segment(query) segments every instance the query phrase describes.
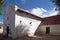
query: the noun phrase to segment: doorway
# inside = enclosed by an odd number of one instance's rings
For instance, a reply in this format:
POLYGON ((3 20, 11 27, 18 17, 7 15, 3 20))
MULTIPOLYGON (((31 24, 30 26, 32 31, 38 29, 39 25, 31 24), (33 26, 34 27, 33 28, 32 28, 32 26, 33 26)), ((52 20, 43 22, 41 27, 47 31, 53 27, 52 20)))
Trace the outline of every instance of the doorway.
POLYGON ((46 27, 46 34, 49 34, 50 32, 50 27, 46 27))
POLYGON ((7 26, 6 32, 6 36, 8 36, 9 32, 9 26, 7 26))

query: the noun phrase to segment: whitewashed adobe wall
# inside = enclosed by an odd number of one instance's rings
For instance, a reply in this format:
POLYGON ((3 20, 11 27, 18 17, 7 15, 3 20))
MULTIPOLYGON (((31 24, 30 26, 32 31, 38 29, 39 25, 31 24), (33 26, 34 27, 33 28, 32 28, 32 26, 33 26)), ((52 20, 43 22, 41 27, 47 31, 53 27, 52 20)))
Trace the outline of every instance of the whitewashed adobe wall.
POLYGON ((34 35, 35 32, 41 22, 42 21, 36 20, 36 17, 29 15, 25 13, 20 12, 20 14, 18 11, 16 15, 15 13, 15 22, 16 32, 18 36, 19 36, 27 34, 30 36, 34 35))
POLYGON ((50 27, 50 34, 53 35, 60 35, 60 25, 56 24, 57 25, 44 25, 40 26, 38 30, 40 30, 40 31, 44 33, 42 34, 46 34, 46 27, 50 27))
POLYGON ((7 30, 7 26, 9 26, 9 33, 10 31, 9 35, 11 36, 15 36, 14 35, 15 23, 15 13, 14 15, 15 11, 15 7, 10 5, 8 5, 7 4, 6 9, 3 20, 3 25, 4 23, 3 28, 3 35, 5 35, 7 30))

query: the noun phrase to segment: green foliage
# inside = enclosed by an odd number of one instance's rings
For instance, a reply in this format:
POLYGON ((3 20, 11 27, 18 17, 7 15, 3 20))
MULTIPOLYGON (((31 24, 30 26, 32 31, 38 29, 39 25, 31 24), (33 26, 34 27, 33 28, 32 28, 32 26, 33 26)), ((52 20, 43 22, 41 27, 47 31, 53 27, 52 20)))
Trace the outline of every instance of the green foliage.
POLYGON ((60 10, 60 0, 52 0, 52 1, 60 10))
POLYGON ((0 0, 0 16, 1 14, 2 6, 4 2, 4 0, 0 0))
POLYGON ((0 25, 0 30, 2 28, 0 25))
POLYGON ((0 24, 0 30, 2 28, 3 24, 0 24))

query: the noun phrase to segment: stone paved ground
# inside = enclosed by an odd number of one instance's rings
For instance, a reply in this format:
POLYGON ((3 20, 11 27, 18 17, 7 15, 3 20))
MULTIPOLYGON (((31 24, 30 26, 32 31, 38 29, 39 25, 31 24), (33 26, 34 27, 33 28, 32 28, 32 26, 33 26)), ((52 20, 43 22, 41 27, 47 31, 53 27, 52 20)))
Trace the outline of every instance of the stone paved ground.
POLYGON ((0 40, 60 40, 60 36, 58 35, 46 35, 36 36, 30 37, 26 36, 14 39, 13 39, 9 37, 3 37, 1 34, 0 36, 0 40))

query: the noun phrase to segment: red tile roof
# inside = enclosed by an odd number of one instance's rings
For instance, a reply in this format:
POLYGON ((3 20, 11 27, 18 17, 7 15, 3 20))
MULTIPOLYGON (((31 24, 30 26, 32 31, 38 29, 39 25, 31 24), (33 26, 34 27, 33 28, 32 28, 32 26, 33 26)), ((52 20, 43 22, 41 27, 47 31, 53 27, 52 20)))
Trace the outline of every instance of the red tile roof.
POLYGON ((43 19, 41 24, 39 25, 49 25, 60 24, 60 15, 57 15, 49 17, 43 19))

